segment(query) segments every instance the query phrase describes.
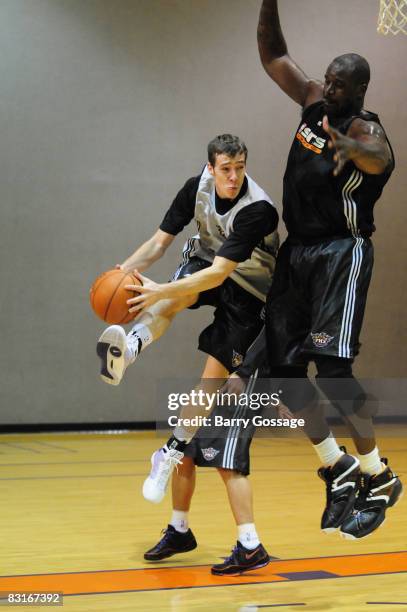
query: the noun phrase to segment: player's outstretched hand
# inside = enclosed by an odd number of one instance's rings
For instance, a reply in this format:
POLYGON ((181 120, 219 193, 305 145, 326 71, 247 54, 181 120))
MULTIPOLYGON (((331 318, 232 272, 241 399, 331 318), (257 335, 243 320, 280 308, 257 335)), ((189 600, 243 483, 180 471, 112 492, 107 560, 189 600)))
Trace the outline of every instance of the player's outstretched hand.
POLYGON ((333 172, 334 176, 339 175, 348 161, 356 157, 359 152, 359 147, 357 141, 342 134, 336 129, 329 125, 328 116, 323 116, 323 128, 330 138, 327 146, 336 150, 333 158, 336 163, 336 166, 333 172))
POLYGON ((140 281, 141 285, 126 285, 125 288, 132 291, 136 292, 138 295, 126 301, 129 306, 129 312, 139 314, 144 310, 152 305, 164 297, 163 294, 164 285, 161 285, 142 275, 135 269, 133 272, 134 276, 140 281))

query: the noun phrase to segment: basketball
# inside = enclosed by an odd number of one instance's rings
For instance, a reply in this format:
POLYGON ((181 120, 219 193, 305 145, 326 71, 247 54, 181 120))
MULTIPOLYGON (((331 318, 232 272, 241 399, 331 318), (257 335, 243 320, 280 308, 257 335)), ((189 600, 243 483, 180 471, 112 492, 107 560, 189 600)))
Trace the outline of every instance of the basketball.
POLYGON ((133 319, 136 313, 128 313, 129 305, 126 303, 129 298, 134 297, 135 293, 124 288, 127 284, 140 285, 139 280, 131 273, 125 272, 119 269, 114 269, 106 272, 99 276, 94 282, 90 290, 90 302, 93 310, 98 317, 107 323, 112 324, 123 324, 127 323, 133 319))

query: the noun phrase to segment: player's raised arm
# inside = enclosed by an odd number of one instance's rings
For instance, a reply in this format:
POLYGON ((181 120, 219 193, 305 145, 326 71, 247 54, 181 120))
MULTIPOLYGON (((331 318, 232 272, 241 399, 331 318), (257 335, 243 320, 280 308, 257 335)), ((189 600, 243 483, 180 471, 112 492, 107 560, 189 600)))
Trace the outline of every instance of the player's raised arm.
POLYGON ((257 35, 260 58, 264 68, 268 74, 286 94, 303 107, 306 107, 322 98, 323 84, 309 78, 303 71, 292 59, 288 53, 286 42, 282 33, 278 11, 277 0, 263 0, 260 12, 257 35))
POLYGON ((144 243, 128 258, 120 265, 120 268, 125 271, 132 272, 135 268, 141 271, 147 270, 152 264, 163 256, 167 249, 174 240, 175 236, 163 231, 160 228, 151 238, 144 243))

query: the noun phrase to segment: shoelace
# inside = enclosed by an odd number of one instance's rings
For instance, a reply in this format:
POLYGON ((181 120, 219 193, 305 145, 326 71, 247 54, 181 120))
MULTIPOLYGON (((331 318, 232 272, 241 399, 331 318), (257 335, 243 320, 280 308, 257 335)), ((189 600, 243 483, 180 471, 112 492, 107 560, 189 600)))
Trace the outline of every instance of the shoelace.
POLYGON ((232 554, 228 557, 225 559, 225 563, 228 563, 234 560, 235 558, 235 554, 236 556, 238 552, 238 548, 236 545, 231 551, 232 554))
POLYGON ((141 341, 138 335, 135 335, 131 334, 126 337, 126 341, 127 349, 129 352, 129 357, 130 361, 134 361, 135 359, 138 355, 141 345, 141 341))
MULTIPOLYGON (((171 454, 169 457, 162 460, 161 464, 159 468, 159 478, 158 483, 162 486, 168 484, 168 479, 169 475, 175 467, 182 463, 181 457, 171 454)), ((178 454, 183 456, 181 453, 178 454)))
POLYGON ((370 478, 362 474, 360 478, 359 489, 357 493, 357 497, 355 505, 355 511, 362 507, 364 503, 371 493, 369 489, 370 485, 370 478))

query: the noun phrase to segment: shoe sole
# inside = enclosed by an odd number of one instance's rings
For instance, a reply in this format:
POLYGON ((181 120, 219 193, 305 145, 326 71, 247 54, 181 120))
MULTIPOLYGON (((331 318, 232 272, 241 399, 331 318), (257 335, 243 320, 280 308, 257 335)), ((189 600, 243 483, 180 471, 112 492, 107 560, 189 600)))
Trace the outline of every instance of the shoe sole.
POLYGON ((119 326, 111 326, 104 331, 100 337, 97 344, 96 351, 98 356, 101 360, 101 368, 100 375, 102 380, 106 383, 115 386, 120 384, 122 377, 118 378, 114 373, 110 372, 107 366, 109 358, 111 361, 111 370, 113 370, 113 358, 116 362, 120 359, 122 363, 120 364, 124 367, 124 356, 126 348, 126 336, 123 329, 119 326), (120 357, 111 354, 112 349, 115 349, 121 353, 120 357))
POLYGON ((270 563, 271 559, 269 557, 269 559, 255 566, 247 568, 241 570, 237 570, 234 572, 225 572, 214 570, 212 567, 211 571, 212 575, 223 576, 230 576, 241 575, 249 571, 251 571, 262 568, 266 566, 270 563))
POLYGON ((336 533, 334 532, 338 531, 339 527, 333 527, 329 528, 322 528, 321 531, 327 534, 336 533))
POLYGON ((184 549, 179 551, 175 551, 166 555, 154 558, 149 558, 144 555, 144 559, 147 561, 153 562, 160 561, 166 559, 175 555, 181 554, 192 551, 193 550, 197 548, 197 543, 195 542, 194 544, 184 549))

